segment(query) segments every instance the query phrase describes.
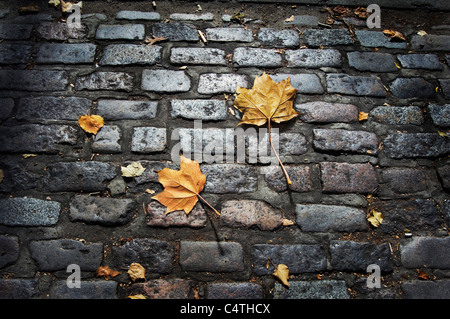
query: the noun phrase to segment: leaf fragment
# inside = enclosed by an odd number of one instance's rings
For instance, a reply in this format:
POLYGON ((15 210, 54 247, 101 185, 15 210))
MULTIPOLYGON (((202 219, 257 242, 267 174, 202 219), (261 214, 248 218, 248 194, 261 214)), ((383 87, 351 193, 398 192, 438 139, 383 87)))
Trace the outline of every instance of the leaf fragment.
POLYGON ((285 226, 289 226, 294 225, 294 221, 284 218, 282 220, 282 225, 285 226))
POLYGON ((391 41, 406 41, 406 39, 403 35, 403 34, 397 31, 388 29, 386 29, 382 31, 385 35, 389 36, 391 41))
POLYGON ((0 169, 0 184, 2 182, 4 178, 4 174, 3 170, 0 169))
POLYGON ((427 35, 427 32, 423 30, 421 30, 416 33, 420 36, 424 36, 427 35))
POLYGON ((272 275, 279 279, 282 283, 284 285, 288 287, 289 287, 289 283, 288 281, 289 275, 289 271, 288 267, 284 264, 279 264, 275 269, 275 270, 272 275))
POLYGON ((95 135, 97 134, 99 130, 103 127, 104 123, 104 121, 102 117, 98 115, 84 115, 79 117, 78 122, 80 126, 85 132, 94 134, 95 135))
POLYGON ((359 112, 358 117, 359 121, 363 121, 368 119, 368 117, 369 113, 363 112, 359 112))
POLYGON ((103 276, 106 279, 104 280, 109 280, 109 277, 114 277, 120 274, 120 272, 110 269, 109 266, 100 266, 96 271, 96 276, 99 277, 103 276))
POLYGON ((134 282, 141 279, 145 280, 145 268, 141 265, 138 263, 132 263, 129 267, 128 274, 131 280, 134 282))
POLYGON ((367 216, 367 220, 375 227, 377 227, 382 223, 383 219, 383 215, 382 213, 377 211, 374 209, 372 209, 367 216))
POLYGON ((56 6, 60 5, 60 0, 51 0, 47 3, 51 6, 58 7, 56 6))
POLYGON ((127 299, 148 299, 147 297, 141 294, 136 294, 138 295, 133 295, 127 296, 127 299))
POLYGON ((152 37, 146 37, 144 41, 146 44, 151 45, 155 44, 156 43, 167 40, 167 38, 161 37, 159 37, 152 35, 152 37))
POLYGON ((141 164, 140 162, 132 162, 132 163, 125 167, 123 166, 121 166, 121 170, 122 176, 127 177, 136 177, 142 175, 145 170, 145 169, 141 164))
POLYGON ((291 17, 285 19, 285 22, 290 22, 294 21, 295 17, 293 14, 291 17))
POLYGON ((35 13, 39 12, 39 6, 35 4, 28 4, 30 5, 21 6, 18 8, 18 12, 21 14, 26 14, 35 13))

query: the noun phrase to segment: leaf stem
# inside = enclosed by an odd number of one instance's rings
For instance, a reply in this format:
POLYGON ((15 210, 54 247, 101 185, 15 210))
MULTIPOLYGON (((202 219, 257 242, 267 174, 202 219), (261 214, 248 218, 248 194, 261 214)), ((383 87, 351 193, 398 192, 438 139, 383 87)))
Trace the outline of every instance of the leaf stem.
POLYGON ((198 197, 206 204, 218 215, 220 215, 220 213, 212 206, 199 194, 197 192, 198 197))
POLYGON ((270 119, 268 119, 268 128, 269 140, 272 148, 277 158, 284 173, 286 177, 287 181, 287 182, 290 186, 292 183, 287 172, 278 155, 276 151, 272 142, 271 135, 271 128, 270 119))

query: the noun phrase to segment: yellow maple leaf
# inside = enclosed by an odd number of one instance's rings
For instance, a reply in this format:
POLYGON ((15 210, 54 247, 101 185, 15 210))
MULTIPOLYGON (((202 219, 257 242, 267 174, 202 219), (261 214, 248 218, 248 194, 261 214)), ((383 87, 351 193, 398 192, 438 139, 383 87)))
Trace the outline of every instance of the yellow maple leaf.
POLYGON ((158 180, 164 187, 164 191, 153 197, 152 198, 157 200, 167 208, 166 214, 178 210, 184 210, 186 214, 189 214, 197 202, 199 198, 215 211, 219 215, 221 214, 215 209, 199 194, 203 189, 206 182, 206 174, 202 174, 199 163, 191 160, 181 155, 180 170, 175 170, 167 168, 157 171, 158 175, 158 180))
POLYGON ((265 72, 262 76, 256 77, 252 89, 237 87, 237 96, 233 104, 239 111, 243 113, 242 121, 237 125, 244 124, 248 124, 260 126, 268 122, 268 130, 269 140, 273 150, 282 168, 287 180, 288 184, 292 184, 290 179, 272 143, 271 136, 271 121, 278 123, 290 120, 297 117, 299 113, 293 109, 293 105, 296 94, 298 90, 291 86, 289 77, 277 83, 268 75, 265 72))

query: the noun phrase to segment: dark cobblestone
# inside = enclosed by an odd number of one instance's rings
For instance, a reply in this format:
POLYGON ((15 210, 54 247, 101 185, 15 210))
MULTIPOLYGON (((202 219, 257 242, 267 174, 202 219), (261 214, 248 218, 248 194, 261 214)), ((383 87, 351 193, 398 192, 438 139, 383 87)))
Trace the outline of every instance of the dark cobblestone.
POLYGON ((436 95, 435 88, 432 84, 421 78, 398 78, 394 80, 390 86, 390 89, 393 95, 400 98, 411 98, 426 99, 435 98, 436 95))
POLYGON ((347 287, 345 281, 341 280, 321 280, 319 281, 316 280, 312 281, 290 281, 289 289, 284 288, 281 284, 275 283, 274 296, 275 299, 349 299, 350 297, 347 291, 347 287))
POLYGON ((207 293, 207 299, 259 299, 263 298, 263 290, 260 284, 253 283, 212 283, 208 284, 207 293))
POLYGON ((326 270, 326 257, 324 248, 322 246, 314 244, 310 245, 294 244, 296 245, 278 245, 258 244, 253 246, 252 255, 254 264, 253 271, 255 275, 269 275, 273 273, 275 267, 271 264, 268 268, 267 265, 269 258, 274 265, 285 264, 289 269, 289 274, 296 274, 313 272, 321 272, 326 270))
POLYGON ((322 184, 323 184, 323 191, 327 193, 373 193, 378 186, 378 183, 376 173, 371 164, 355 164, 343 163, 323 162, 320 163, 322 184))
POLYGON ((428 110, 431 117, 435 125, 441 127, 450 127, 450 104, 441 105, 433 104, 429 104, 428 106, 428 110))
POLYGON ((33 198, 9 198, 9 199, 0 199, 0 223, 9 226, 51 226, 57 224, 61 209, 61 205, 59 202, 42 200, 33 198))
POLYGON ((22 98, 19 100, 18 107, 16 114, 16 118, 20 120, 32 120, 36 119, 53 120, 78 120, 79 117, 87 113, 87 112, 91 106, 92 101, 86 98, 74 97, 64 97, 42 96, 37 97, 32 97, 22 98))
POLYGON ((308 29, 303 32, 303 39, 306 43, 308 45, 313 47, 317 47, 322 45, 325 46, 344 45, 348 45, 353 43, 353 41, 348 30, 344 29, 334 29, 322 30, 312 29, 308 29))
MULTIPOLYGON (((16 263, 19 257, 19 238, 16 236, 8 236, 0 235, 0 269, 10 265, 16 263)), ((0 291, 1 293, 1 288, 0 291)))
POLYGON ((134 283, 128 291, 128 295, 136 295, 141 294, 145 296, 149 299, 188 299, 191 287, 194 284, 188 280, 180 279, 157 279, 153 280, 149 280, 144 283, 134 283))
POLYGON ((425 281, 421 281, 415 280, 416 281, 404 282, 401 287, 403 292, 403 297, 406 299, 446 299, 450 298, 450 280, 425 281))
POLYGON ((29 299, 37 297, 39 294, 38 283, 38 279, 0 279, 0 299, 29 299))
POLYGON ((154 46, 147 46, 128 44, 115 44, 109 45, 105 48, 101 61, 100 59, 100 65, 127 65, 132 64, 149 65, 153 65, 159 62, 161 58, 161 51, 162 47, 156 45, 154 46))
POLYGON ((403 265, 407 268, 423 268, 421 267, 444 269, 450 269, 450 237, 443 238, 423 237, 415 237, 411 240, 406 242, 400 246, 401 260, 403 265))
POLYGON ((381 123, 391 125, 420 125, 424 123, 424 118, 422 112, 420 108, 416 106, 407 106, 403 107, 399 106, 378 106, 370 111, 370 119, 374 120, 381 123))
POLYGON ((30 246, 31 257, 37 262, 39 271, 54 271, 63 270, 65 271, 70 264, 77 264, 82 271, 95 271, 100 265, 103 259, 103 244, 99 243, 83 243, 77 240, 63 239, 59 239, 55 240, 51 240, 31 241, 30 246))
POLYGON ((379 78, 372 76, 368 77, 362 76, 352 76, 345 74, 327 74, 326 76, 328 93, 337 93, 351 95, 365 96, 384 97, 386 94, 384 87, 379 78))
POLYGON ((383 141, 385 154, 392 158, 397 158, 436 157, 446 155, 450 150, 450 143, 447 139, 440 136, 436 133, 395 133, 387 136, 383 141))
POLYGON ((68 74, 64 71, 50 70, 0 70, 0 89, 31 91, 64 91, 68 83, 67 78, 68 74))
POLYGON ((50 289, 50 297, 53 299, 117 299, 117 289, 118 283, 113 281, 83 281, 80 288, 72 289, 67 286, 66 280, 62 280, 54 282, 50 289))
POLYGON ((318 49, 302 49, 300 50, 287 50, 285 54, 286 54, 286 59, 288 62, 288 66, 294 67, 318 68, 323 67, 340 67, 342 64, 342 60, 341 55, 339 51, 334 49, 326 49, 322 50, 318 49))
POLYGON ((320 102, 307 102, 309 103, 298 104, 294 105, 296 110, 301 113, 299 117, 303 121, 309 123, 322 123, 345 122, 353 122, 358 120, 358 109, 355 105, 349 104, 336 103, 320 102))
POLYGON ((92 63, 95 57, 96 45, 91 44, 87 43, 73 44, 62 44, 59 43, 55 44, 43 44, 40 48, 37 57, 36 62, 39 63, 47 63, 45 64, 54 63, 76 64, 83 63, 92 63))
POLYGON ((384 72, 393 72, 398 70, 395 64, 395 59, 393 55, 387 53, 369 52, 348 52, 347 55, 350 67, 356 68, 356 69, 361 71, 384 72))
POLYGON ((28 45, 14 44, 6 44, 2 43, 0 46, 0 64, 17 64, 26 63, 30 60, 32 52, 32 46, 28 45))
POLYGON ((378 140, 376 134, 370 132, 360 131, 352 131, 337 129, 313 129, 314 139, 314 147, 319 150, 324 151, 341 151, 348 152, 365 153, 373 155, 377 154, 378 144, 378 140))
POLYGON ((167 24, 169 23, 155 23, 152 27, 152 34, 157 37, 167 38, 171 41, 184 41, 195 42, 199 41, 199 36, 198 38, 197 30, 185 24, 175 23, 167 24))

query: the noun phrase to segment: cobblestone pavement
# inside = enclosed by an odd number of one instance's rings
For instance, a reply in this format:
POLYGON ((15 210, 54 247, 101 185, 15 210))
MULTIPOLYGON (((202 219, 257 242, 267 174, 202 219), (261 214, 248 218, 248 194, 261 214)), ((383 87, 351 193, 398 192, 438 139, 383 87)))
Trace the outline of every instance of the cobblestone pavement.
MULTIPOLYGON (((84 1, 81 28, 69 28, 58 10, 40 2, 40 12, 28 15, 17 14, 20 1, 1 1, 0 8, 0 168, 3 175, 0 185, 0 298, 123 298, 136 294, 159 298, 450 298, 450 196, 450 140, 446 135, 450 126, 450 22, 446 11, 382 9, 382 29, 367 29, 366 21, 354 17, 327 26, 328 12, 320 6, 285 3, 258 5, 238 1, 192 2, 156 1, 156 9, 150 2, 84 1), (294 104, 300 118, 274 126, 280 131, 280 154, 294 183, 288 186, 279 166, 236 161, 229 163, 201 163, 201 170, 208 175, 203 196, 223 214, 217 216, 205 205, 198 204, 189 216, 179 211, 164 216, 165 209, 147 191, 162 192, 155 171, 166 167, 179 168, 170 155, 175 149, 189 150, 198 133, 205 141, 225 141, 223 149, 235 147, 233 132, 241 117, 232 108, 236 86, 251 87, 256 76, 265 72, 278 81, 289 76, 298 93, 294 104), (96 113, 104 118, 105 125, 96 136, 85 133, 77 124, 78 116, 96 113), (138 160, 146 169, 140 177, 122 178, 120 167, 138 160), (81 288, 68 288, 66 282, 70 263, 81 267, 81 288), (126 270, 135 261, 146 268, 146 281, 132 283, 126 270), (286 264, 290 269, 289 290, 271 275, 278 264, 286 264), (369 264, 381 267, 381 288, 367 288, 369 264), (94 275, 98 266, 107 266, 122 273, 108 280, 94 275), (394 42, 381 32, 387 26, 403 33, 407 41, 394 42), (365 216, 374 209, 385 216, 379 228, 369 224, 365 216), (152 36, 168 39, 148 46, 145 39, 152 36), (244 24, 229 18, 241 8, 244 24), (203 130, 194 130, 194 120, 202 120, 203 130), (358 120, 360 111, 368 114, 367 120, 358 120), (283 219, 291 220, 293 225, 283 225, 283 219), (200 30, 208 42, 200 39, 200 30)), ((257 143, 247 140, 249 150, 257 143)))

